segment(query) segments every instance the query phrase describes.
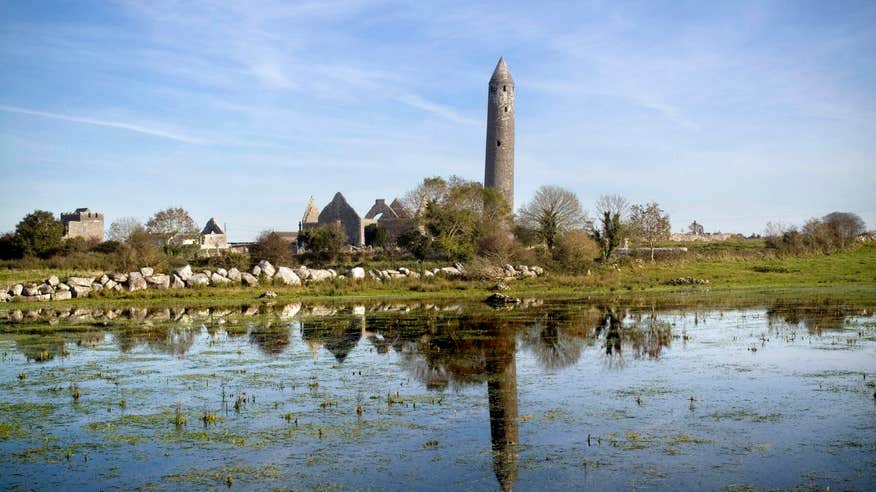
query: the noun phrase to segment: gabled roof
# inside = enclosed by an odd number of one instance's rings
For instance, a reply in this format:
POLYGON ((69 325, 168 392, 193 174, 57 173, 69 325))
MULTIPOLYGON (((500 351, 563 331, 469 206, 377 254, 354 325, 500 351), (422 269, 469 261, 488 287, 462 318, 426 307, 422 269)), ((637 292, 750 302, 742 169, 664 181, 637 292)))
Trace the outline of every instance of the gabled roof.
POLYGON ((205 226, 201 232, 201 235, 218 234, 225 234, 222 228, 216 223, 215 219, 211 217, 208 221, 205 226))
POLYGON ((316 204, 313 196, 311 196, 307 207, 305 210, 302 220, 302 224, 313 224, 318 222, 319 214, 319 210, 316 206, 316 204))
POLYGON ((389 206, 395 213, 399 218, 411 218, 412 216, 411 212, 405 206, 397 197, 389 206))

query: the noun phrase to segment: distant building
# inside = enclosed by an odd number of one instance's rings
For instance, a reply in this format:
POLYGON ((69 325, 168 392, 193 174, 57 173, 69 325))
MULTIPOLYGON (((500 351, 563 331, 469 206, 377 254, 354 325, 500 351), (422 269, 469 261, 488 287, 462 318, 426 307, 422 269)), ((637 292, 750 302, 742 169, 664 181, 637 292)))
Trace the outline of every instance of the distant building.
POLYGON ((347 235, 347 244, 356 247, 364 246, 364 229, 363 220, 353 208, 348 203, 342 194, 338 192, 329 204, 327 204, 319 214, 318 219, 318 225, 323 226, 338 223, 347 235))
POLYGON ((400 235, 413 226, 414 222, 411 214, 397 198, 387 206, 385 199, 377 199, 363 219, 348 203, 343 195, 339 191, 330 202, 320 211, 316 206, 315 201, 312 196, 299 225, 300 231, 306 231, 318 226, 324 226, 335 223, 339 224, 347 236, 347 245, 355 247, 363 247, 365 243, 364 230, 366 226, 376 225, 385 230, 389 242, 394 243, 400 235))
POLYGON ((104 242, 104 213, 92 212, 87 208, 77 208, 75 212, 61 214, 61 220, 64 226, 64 239, 80 237, 88 241, 104 242))
POLYGON ((229 246, 226 233, 218 224, 214 218, 210 218, 203 229, 200 234, 200 248, 203 250, 210 250, 227 249, 229 246))

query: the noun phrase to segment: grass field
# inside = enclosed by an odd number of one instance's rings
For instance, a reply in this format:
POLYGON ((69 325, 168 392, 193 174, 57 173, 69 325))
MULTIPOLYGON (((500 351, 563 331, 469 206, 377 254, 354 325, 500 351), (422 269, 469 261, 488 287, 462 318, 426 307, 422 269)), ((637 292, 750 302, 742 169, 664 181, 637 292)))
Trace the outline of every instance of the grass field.
MULTIPOLYGON (((806 296, 876 304, 876 244, 867 244, 850 251, 829 255, 776 258, 771 255, 755 256, 718 255, 714 257, 666 261, 631 260, 592 269, 591 275, 565 275, 554 272, 539 278, 508 282, 511 294, 520 296, 576 298, 593 297, 625 297, 673 302, 677 300, 722 302, 736 298, 749 300, 806 296), (707 285, 685 286, 668 285, 668 281, 680 277, 693 277, 710 281, 707 285)), ((269 289, 278 293, 281 299, 293 300, 335 302, 401 300, 439 300, 478 299, 488 294, 495 282, 436 279, 403 279, 387 282, 338 280, 298 287, 264 285, 257 288, 229 287, 207 287, 195 289, 137 291, 132 293, 113 293, 87 298, 47 303, 19 302, 0 305, 0 309, 22 309, 38 307, 86 306, 163 305, 204 305, 255 302, 259 295, 269 289)), ((43 270, 0 270, 0 286, 27 279, 33 281, 55 274, 62 278, 72 274, 98 273, 43 270)))

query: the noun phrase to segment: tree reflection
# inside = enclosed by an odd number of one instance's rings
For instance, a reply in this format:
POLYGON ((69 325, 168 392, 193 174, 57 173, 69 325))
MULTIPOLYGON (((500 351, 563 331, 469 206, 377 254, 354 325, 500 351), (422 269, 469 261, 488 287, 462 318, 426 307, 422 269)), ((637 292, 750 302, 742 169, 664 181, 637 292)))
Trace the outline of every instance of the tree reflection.
POLYGON ((115 332, 115 340, 121 352, 128 353, 140 346, 146 345, 150 350, 180 357, 186 354, 193 344, 198 330, 190 326, 163 325, 137 326, 115 332))
POLYGON ((250 325, 249 334, 249 339, 250 343, 256 346, 264 355, 274 356, 278 355, 285 351, 290 344, 291 340, 290 329, 287 323, 282 322, 275 324, 269 320, 255 322, 250 325))

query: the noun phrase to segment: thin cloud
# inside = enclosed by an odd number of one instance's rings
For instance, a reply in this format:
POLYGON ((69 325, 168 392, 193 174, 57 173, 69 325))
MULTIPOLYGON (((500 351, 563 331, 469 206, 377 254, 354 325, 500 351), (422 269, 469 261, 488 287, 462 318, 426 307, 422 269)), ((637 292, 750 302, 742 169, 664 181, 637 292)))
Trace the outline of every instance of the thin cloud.
POLYGON ((110 121, 91 118, 72 116, 11 106, 0 105, 0 111, 37 116, 63 121, 122 129, 134 132, 167 139, 190 144, 200 145, 207 144, 204 141, 185 135, 123 122, 110 121))
POLYGON ((398 101, 415 108, 431 113, 435 115, 457 123, 469 125, 478 125, 479 121, 473 119, 460 114, 455 110, 447 106, 424 99, 419 96, 411 94, 403 94, 397 98, 398 101))

